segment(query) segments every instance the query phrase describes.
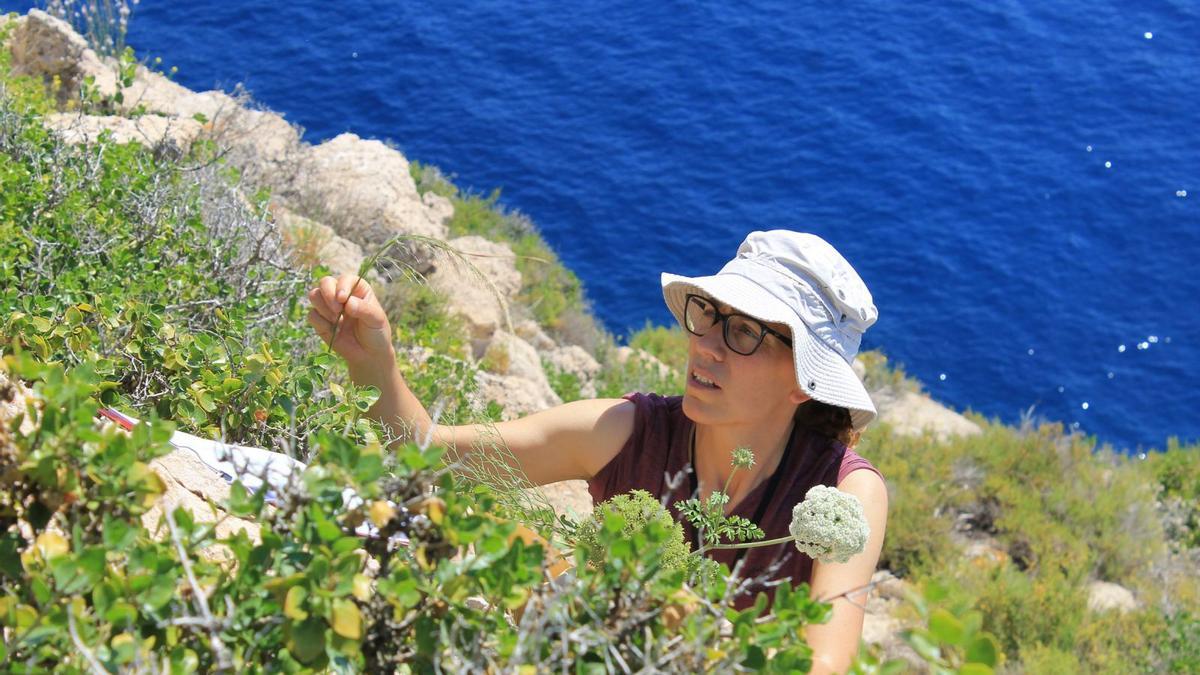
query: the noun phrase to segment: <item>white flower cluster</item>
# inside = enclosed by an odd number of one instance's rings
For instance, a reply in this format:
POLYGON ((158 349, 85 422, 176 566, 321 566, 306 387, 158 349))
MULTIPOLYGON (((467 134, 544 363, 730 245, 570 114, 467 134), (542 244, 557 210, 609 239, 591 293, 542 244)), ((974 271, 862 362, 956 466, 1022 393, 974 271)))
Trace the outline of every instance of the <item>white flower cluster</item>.
POLYGON ((855 496, 827 486, 819 485, 809 489, 804 500, 794 507, 790 530, 798 550, 823 563, 834 562, 842 563, 863 550, 870 532, 861 502, 855 496))

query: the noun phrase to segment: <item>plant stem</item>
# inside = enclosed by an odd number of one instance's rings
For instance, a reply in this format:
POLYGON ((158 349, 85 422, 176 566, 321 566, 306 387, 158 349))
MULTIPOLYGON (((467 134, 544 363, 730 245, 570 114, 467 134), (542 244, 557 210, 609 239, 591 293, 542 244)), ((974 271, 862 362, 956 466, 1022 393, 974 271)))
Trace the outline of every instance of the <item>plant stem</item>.
POLYGON ((736 544, 718 544, 707 548, 706 550, 716 550, 737 549, 761 547, 775 545, 795 540, 795 537, 790 535, 774 539, 752 542, 748 542, 736 544))

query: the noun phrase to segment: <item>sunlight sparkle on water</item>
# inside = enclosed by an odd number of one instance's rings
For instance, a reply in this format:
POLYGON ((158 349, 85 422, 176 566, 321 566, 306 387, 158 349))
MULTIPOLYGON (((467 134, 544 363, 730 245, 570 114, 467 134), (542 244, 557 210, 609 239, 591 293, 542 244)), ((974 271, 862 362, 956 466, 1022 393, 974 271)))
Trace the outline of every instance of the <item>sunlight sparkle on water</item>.
POLYGON ((1153 33, 1149 31, 1148 31, 1144 33, 1144 38, 1148 40, 1153 39, 1153 33))

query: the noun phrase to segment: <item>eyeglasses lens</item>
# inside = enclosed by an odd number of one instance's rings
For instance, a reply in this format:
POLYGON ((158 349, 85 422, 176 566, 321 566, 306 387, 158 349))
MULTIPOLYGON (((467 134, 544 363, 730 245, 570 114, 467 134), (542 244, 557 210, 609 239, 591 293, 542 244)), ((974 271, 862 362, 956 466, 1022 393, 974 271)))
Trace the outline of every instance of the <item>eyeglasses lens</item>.
POLYGON ((764 334, 762 327, 757 321, 741 315, 720 315, 711 302, 697 296, 689 296, 685 310, 686 328, 695 335, 703 336, 722 318, 725 322, 723 334, 726 345, 735 352, 745 355, 753 353, 762 341, 764 334))
POLYGON ((753 352, 762 340, 763 334, 757 322, 741 316, 731 316, 726 318, 725 336, 726 342, 733 351, 747 355, 753 352))

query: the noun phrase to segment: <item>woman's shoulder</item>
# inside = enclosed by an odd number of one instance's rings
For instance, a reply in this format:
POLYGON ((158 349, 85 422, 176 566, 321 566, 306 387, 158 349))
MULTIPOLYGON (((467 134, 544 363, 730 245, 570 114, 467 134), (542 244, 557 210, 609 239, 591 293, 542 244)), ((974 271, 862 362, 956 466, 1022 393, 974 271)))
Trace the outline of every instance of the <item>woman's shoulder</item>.
POLYGON ((881 472, 867 459, 858 454, 853 448, 847 447, 844 452, 838 473, 837 482, 839 485, 849 476, 855 472, 864 470, 875 473, 882 482, 883 477, 881 472))
POLYGON ((682 411, 682 396, 675 395, 667 396, 652 392, 630 392, 621 397, 624 399, 633 402, 640 410, 644 409, 648 411, 682 411))

